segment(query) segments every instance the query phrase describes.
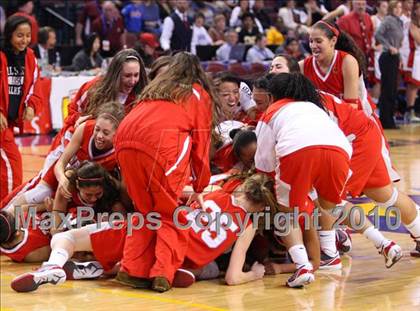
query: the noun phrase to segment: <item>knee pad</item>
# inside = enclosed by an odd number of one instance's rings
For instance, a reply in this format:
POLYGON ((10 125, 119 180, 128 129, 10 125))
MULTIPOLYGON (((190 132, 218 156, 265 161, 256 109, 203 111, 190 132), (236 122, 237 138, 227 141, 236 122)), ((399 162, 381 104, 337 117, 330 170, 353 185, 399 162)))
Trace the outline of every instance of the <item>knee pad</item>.
POLYGON ((392 194, 389 200, 383 203, 377 202, 376 201, 377 206, 381 207, 386 208, 393 206, 396 202, 398 198, 399 191, 398 193, 398 191, 394 186, 392 194))
POLYGON ((28 204, 38 204, 43 203, 45 198, 52 196, 53 192, 51 188, 48 186, 44 184, 39 184, 34 188, 32 189, 27 191, 23 194, 25 199, 28 204))
POLYGON ((52 238, 50 244, 52 249, 54 246, 59 240, 64 239, 65 239, 69 241, 74 245, 76 244, 75 240, 73 236, 70 231, 64 231, 66 232, 62 232, 55 234, 52 238))

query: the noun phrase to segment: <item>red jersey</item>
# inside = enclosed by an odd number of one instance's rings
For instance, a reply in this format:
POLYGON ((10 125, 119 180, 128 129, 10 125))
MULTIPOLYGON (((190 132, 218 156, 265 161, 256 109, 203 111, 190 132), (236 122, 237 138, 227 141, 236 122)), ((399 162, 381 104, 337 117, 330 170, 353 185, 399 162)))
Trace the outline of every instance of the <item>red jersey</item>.
MULTIPOLYGON (((86 160, 92 161, 97 163, 104 167, 108 171, 112 171, 116 166, 115 150, 113 148, 103 153, 95 154, 93 149, 94 147, 94 138, 93 138, 96 121, 94 120, 87 120, 84 125, 82 143, 79 149, 69 162, 69 167, 78 167, 80 163, 86 160)), ((56 188, 58 184, 54 172, 54 167, 56 163, 57 159, 42 176, 43 180, 49 184, 52 188, 56 188)))
POLYGON ((323 73, 318 66, 314 57, 312 56, 307 57, 304 61, 304 65, 303 70, 306 77, 312 81, 316 88, 323 91, 334 95, 340 98, 342 98, 344 94, 344 85, 342 65, 343 65, 344 57, 349 54, 340 50, 335 50, 333 60, 327 72, 323 73))
MULTIPOLYGON (((213 192, 204 196, 206 212, 210 214, 212 219, 212 223, 207 223, 207 228, 200 228, 197 224, 196 216, 202 209, 196 209, 192 212, 188 214, 187 218, 191 221, 190 239, 185 261, 182 267, 191 268, 199 268, 206 265, 222 254, 232 246, 237 239, 241 230, 241 224, 245 223, 245 228, 252 224, 251 218, 247 218, 247 211, 236 203, 233 195, 222 190, 213 192), (232 221, 229 228, 225 229, 222 224, 219 229, 216 226, 216 218, 218 214, 220 217, 220 223, 226 225, 230 222, 228 216, 232 221)), ((200 220, 204 224, 206 224, 206 218, 200 220)))
POLYGON ((28 219, 28 215, 26 212, 24 215, 25 221, 29 221, 28 227, 20 229, 23 233, 23 240, 11 249, 7 249, 0 247, 0 253, 12 259, 13 261, 20 262, 24 261, 25 257, 29 254, 37 249, 50 245, 51 237, 48 232, 42 231, 40 227, 40 223, 42 220, 42 213, 38 213, 35 217, 35 227, 32 226, 32 218, 28 219))
POLYGON ((349 104, 330 94, 320 91, 320 95, 324 106, 327 110, 329 114, 331 119, 336 123, 346 136, 350 142, 366 133, 370 127, 371 120, 367 117, 363 111, 355 109, 354 107, 349 104))
POLYGON ((201 193, 208 184, 210 177, 209 155, 212 117, 212 106, 210 97, 200 85, 194 83, 192 93, 182 104, 164 100, 151 100, 140 102, 124 119, 120 124, 114 140, 117 152, 125 148, 140 150, 152 158, 165 169, 165 175, 169 176, 175 170, 183 171, 185 177, 194 176, 193 185, 195 191, 201 193), (192 174, 190 174, 190 168, 192 168, 192 174))

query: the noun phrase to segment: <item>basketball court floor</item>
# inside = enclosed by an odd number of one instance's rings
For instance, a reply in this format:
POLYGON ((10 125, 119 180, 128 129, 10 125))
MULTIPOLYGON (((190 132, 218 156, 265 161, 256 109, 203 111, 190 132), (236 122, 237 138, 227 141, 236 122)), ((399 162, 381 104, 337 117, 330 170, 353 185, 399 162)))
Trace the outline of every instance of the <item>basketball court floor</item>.
MULTIPOLYGON (((409 256, 409 251, 415 246, 410 237, 402 227, 390 231, 381 221, 381 230, 387 231, 385 236, 398 242, 404 250, 404 258, 389 270, 385 268, 383 257, 377 251, 363 236, 353 234, 353 249, 349 256, 343 256, 343 270, 336 272, 316 272, 316 282, 303 289, 289 289, 284 285, 289 275, 266 276, 263 280, 237 286, 225 286, 222 280, 201 281, 186 289, 173 289, 166 293, 160 294, 144 290, 137 290, 122 286, 111 280, 81 281, 68 281, 60 286, 46 285, 35 292, 22 294, 15 293, 10 287, 11 280, 17 275, 39 267, 35 264, 17 264, 2 256, 0 260, 1 310, 29 310, 44 311, 87 310, 91 311, 102 310, 285 310, 368 310, 376 311, 394 310, 420 310, 420 258, 415 259, 409 256)), ((407 125, 396 131, 387 131, 386 135, 390 142, 393 161, 403 179, 396 187, 409 194, 420 204, 420 125, 407 125)), ((24 178, 28 179, 36 174, 42 165, 50 140, 47 136, 18 138, 24 160, 24 178)), ((366 212, 372 209, 375 205, 363 199, 357 202, 366 212)), ((380 215, 384 215, 384 211, 380 211, 380 215)))

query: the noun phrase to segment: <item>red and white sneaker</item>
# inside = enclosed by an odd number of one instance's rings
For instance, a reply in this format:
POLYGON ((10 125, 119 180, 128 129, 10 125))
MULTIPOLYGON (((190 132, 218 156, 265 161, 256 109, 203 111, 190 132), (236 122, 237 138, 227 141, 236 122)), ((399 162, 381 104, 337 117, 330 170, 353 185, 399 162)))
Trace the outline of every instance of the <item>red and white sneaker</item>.
POLYGON ((67 261, 63 268, 66 274, 66 280, 92 279, 97 278, 103 275, 104 270, 101 264, 97 261, 83 262, 67 261))
POLYGON ((195 281, 195 277, 193 273, 185 269, 177 269, 177 270, 175 274, 174 279, 172 283, 172 287, 183 288, 185 288, 191 286, 195 281))
POLYGON ((332 271, 339 270, 342 268, 342 264, 339 252, 337 252, 335 256, 332 257, 328 255, 321 250, 321 258, 319 270, 327 270, 332 271))
POLYGON ((379 250, 379 253, 383 255, 385 259, 385 264, 386 268, 390 268, 397 262, 401 259, 403 254, 402 253, 401 247, 394 242, 395 241, 387 240, 382 245, 379 250))
POLYGON ((12 289, 18 292, 28 292, 36 290, 39 286, 45 284, 49 283, 55 285, 65 282, 66 278, 66 274, 64 270, 60 267, 55 265, 50 265, 46 266, 43 266, 35 271, 30 273, 26 273, 19 276, 14 279, 11 284, 12 289))
POLYGON ((336 229, 336 247, 340 254, 344 254, 350 252, 352 248, 352 241, 349 229, 336 229))
POLYGON ((312 267, 313 266, 308 266, 304 265, 300 267, 299 267, 291 277, 287 280, 286 284, 288 287, 295 288, 300 288, 304 286, 305 285, 312 283, 315 279, 314 273, 312 267))

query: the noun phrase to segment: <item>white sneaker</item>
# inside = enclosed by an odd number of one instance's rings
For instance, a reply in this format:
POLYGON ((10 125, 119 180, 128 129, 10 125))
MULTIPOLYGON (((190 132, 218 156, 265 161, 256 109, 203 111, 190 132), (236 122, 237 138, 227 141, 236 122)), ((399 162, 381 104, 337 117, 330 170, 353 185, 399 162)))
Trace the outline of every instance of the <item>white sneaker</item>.
POLYGON ((66 274, 67 280, 91 279, 97 278, 104 274, 104 270, 101 264, 97 261, 83 262, 67 261, 63 268, 66 274))
POLYGON ((49 283, 55 285, 65 282, 66 278, 66 274, 64 270, 60 267, 55 265, 50 265, 46 266, 43 266, 34 272, 22 274, 14 279, 11 284, 12 289, 18 292, 28 292, 36 290, 39 286, 45 284, 49 283))
POLYGON ((391 268, 395 263, 399 261, 402 257, 403 256, 401 247, 394 242, 395 241, 387 240, 382 245, 379 250, 379 253, 383 255, 385 259, 385 264, 386 268, 391 268))
POLYGON ((286 284, 288 287, 295 288, 300 288, 304 286, 305 285, 312 283, 315 279, 314 273, 312 268, 313 267, 304 265, 300 267, 299 267, 291 277, 287 280, 286 284))

